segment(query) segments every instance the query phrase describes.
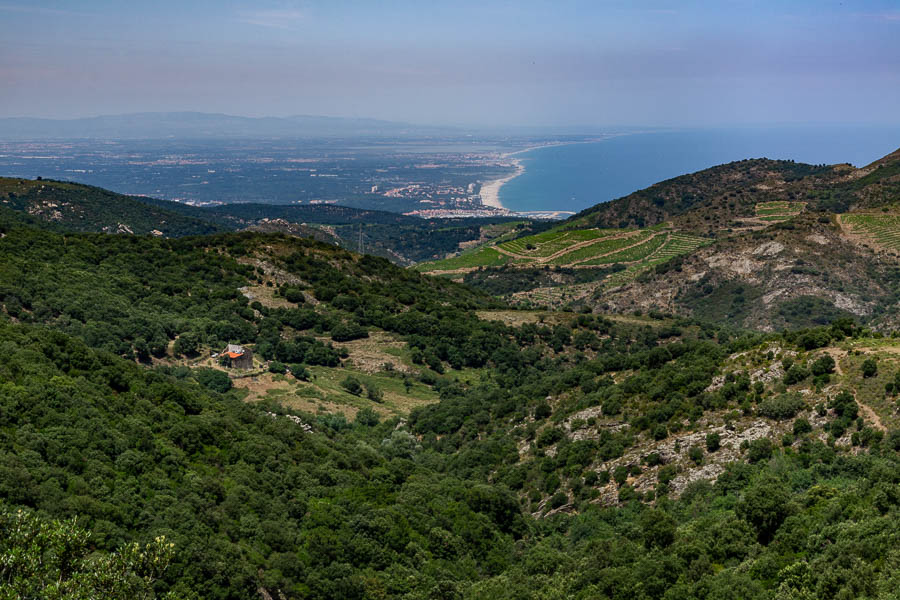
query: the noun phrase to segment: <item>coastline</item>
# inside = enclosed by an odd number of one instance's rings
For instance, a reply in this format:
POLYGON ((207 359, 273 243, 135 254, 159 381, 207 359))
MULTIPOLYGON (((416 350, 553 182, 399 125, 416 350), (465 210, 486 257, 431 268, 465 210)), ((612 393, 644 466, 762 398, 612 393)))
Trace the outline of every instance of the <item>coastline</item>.
MULTIPOLYGON (((535 150, 552 147, 577 144, 594 143, 627 134, 607 134, 596 139, 572 141, 559 141, 543 143, 519 150, 503 154, 502 158, 508 158, 514 163, 516 171, 511 175, 482 184, 480 191, 481 202, 483 206, 511 212, 500 203, 499 193, 502 186, 525 172, 525 168, 520 159, 514 156, 535 150)), ((568 213, 570 211, 551 211, 568 213)), ((535 212, 545 212, 543 211, 531 211, 535 212)))
POLYGON ((506 177, 490 181, 481 185, 480 196, 482 205, 502 210, 507 210, 502 204, 499 199, 499 192, 501 187, 508 182, 524 173, 525 169, 520 160, 513 158, 512 160, 515 165, 516 171, 512 174, 506 177))

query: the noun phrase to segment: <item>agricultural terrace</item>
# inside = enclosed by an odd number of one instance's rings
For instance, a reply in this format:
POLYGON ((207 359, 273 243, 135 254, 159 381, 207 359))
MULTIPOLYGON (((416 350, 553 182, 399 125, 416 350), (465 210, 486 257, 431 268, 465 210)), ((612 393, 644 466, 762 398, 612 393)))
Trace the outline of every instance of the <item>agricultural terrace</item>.
POLYGON ((549 231, 538 234, 517 239, 499 244, 499 248, 513 254, 525 257, 543 258, 551 256, 572 246, 593 240, 599 240, 614 236, 618 236, 635 230, 601 229, 589 229, 585 230, 559 231, 549 231))
POLYGON ((843 228, 853 234, 860 237, 873 244, 883 248, 900 251, 900 215, 879 213, 852 213, 839 215, 839 221, 843 228))
POLYGON ((429 272, 457 271, 487 266, 500 266, 512 263, 514 259, 497 251, 494 247, 484 246, 479 248, 464 252, 458 256, 438 261, 422 263, 415 267, 418 271, 429 272))
MULTIPOLYGON (((711 243, 710 239, 683 233, 674 232, 666 234, 665 242, 657 249, 646 255, 643 259, 631 264, 624 270, 612 275, 605 280, 605 286, 612 287, 625 284, 647 269, 666 262, 677 256, 686 255, 705 245, 711 243)), ((634 248, 635 253, 640 249, 634 248)), ((624 260, 619 263, 625 264, 624 260)))
POLYGON ((618 274, 617 280, 628 280, 646 267, 656 265, 678 255, 690 252, 706 242, 705 238, 669 230, 662 226, 643 229, 560 231, 548 232, 492 246, 486 246, 466 252, 454 258, 422 264, 417 267, 420 271, 440 273, 456 273, 485 266, 515 265, 524 267, 546 265, 586 268, 620 264, 628 266, 625 272, 618 274))
POLYGON ((775 201, 757 203, 755 207, 755 217, 761 221, 774 222, 785 221, 801 213, 806 206, 806 202, 775 201))

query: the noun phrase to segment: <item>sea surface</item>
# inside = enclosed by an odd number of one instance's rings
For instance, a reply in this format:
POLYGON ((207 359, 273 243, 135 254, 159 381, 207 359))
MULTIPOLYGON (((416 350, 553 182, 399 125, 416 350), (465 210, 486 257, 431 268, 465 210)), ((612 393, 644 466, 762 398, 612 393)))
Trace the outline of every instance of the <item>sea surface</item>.
POLYGON ((537 148, 517 155, 526 169, 523 174, 508 182, 500 189, 499 198, 504 207, 514 211, 579 211, 595 204, 618 198, 666 179, 736 160, 751 158, 791 159, 812 164, 850 163, 856 166, 863 166, 897 149, 900 145, 900 125, 889 127, 823 126, 747 128, 737 129, 677 131, 631 134, 596 142, 537 148))

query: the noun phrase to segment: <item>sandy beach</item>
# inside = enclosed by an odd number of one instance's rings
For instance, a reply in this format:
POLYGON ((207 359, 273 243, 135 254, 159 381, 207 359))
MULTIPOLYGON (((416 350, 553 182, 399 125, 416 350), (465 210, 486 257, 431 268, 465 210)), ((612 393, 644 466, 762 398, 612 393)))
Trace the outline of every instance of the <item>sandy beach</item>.
MULTIPOLYGON (((514 156, 538 149, 552 147, 586 143, 593 143, 626 134, 608 134, 592 139, 577 141, 557 141, 538 144, 516 151, 503 154, 503 158, 508 158, 514 163, 516 170, 513 174, 503 178, 490 181, 482 185, 480 193, 482 205, 508 211, 499 200, 499 191, 503 185, 524 173, 525 169, 520 160, 514 156)), ((575 214, 568 211, 549 211, 570 214, 575 214)), ((542 213, 547 211, 532 211, 542 213)))
POLYGON ((515 164, 516 170, 513 174, 503 178, 490 181, 481 185, 480 194, 482 205, 500 209, 506 209, 502 205, 499 199, 499 192, 501 187, 506 183, 522 174, 526 170, 518 159, 512 159, 515 164))

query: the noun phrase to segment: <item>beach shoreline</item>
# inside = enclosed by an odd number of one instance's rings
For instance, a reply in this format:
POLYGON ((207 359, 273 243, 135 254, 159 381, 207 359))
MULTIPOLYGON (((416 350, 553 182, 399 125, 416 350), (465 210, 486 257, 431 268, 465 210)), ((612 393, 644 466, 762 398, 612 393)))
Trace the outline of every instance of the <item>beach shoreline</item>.
POLYGON ((512 160, 515 165, 515 172, 505 177, 489 181, 483 184, 480 189, 480 196, 482 205, 502 210, 507 210, 502 204, 499 199, 499 192, 501 187, 508 182, 524 173, 525 169, 520 160, 513 158, 512 160))
POLYGON ((513 174, 483 183, 480 190, 481 202, 483 206, 511 212, 508 208, 504 207, 499 198, 499 194, 502 186, 524 173, 525 168, 520 159, 515 156, 535 150, 552 147, 588 143, 594 143, 627 134, 609 134, 596 139, 572 141, 557 141, 538 144, 519 150, 502 154, 502 158, 510 159, 515 166, 516 170, 513 174))

